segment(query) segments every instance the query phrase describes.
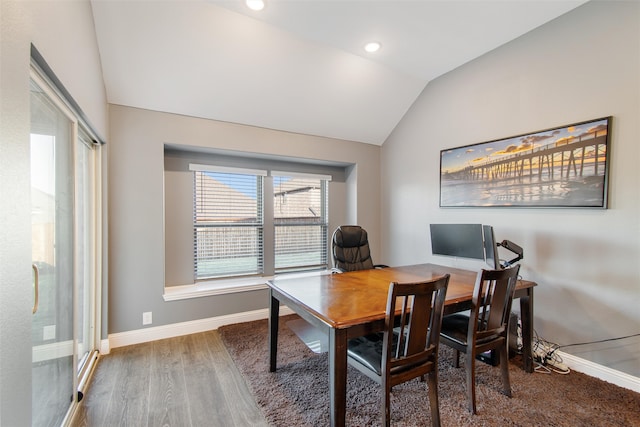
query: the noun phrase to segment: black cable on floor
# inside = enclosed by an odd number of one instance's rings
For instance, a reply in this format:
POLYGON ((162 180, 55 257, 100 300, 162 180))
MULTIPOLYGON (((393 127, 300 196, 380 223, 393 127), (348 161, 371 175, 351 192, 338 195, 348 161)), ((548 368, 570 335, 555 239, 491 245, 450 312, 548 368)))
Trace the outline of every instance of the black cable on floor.
POLYGON ((578 343, 563 345, 558 346, 557 348, 562 348, 574 346, 578 346, 591 344, 600 343, 619 340, 640 336, 640 333, 636 333, 638 334, 634 334, 626 336, 614 338, 605 339, 601 340, 588 342, 578 343))

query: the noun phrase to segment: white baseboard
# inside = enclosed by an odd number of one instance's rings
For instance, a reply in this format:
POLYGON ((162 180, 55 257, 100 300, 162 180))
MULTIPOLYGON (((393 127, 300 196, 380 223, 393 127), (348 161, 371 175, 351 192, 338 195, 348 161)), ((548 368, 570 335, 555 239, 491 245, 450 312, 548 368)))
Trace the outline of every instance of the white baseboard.
MULTIPOLYGON (((124 332, 121 333, 109 334, 108 339, 101 341, 100 354, 108 354, 110 349, 153 341, 212 330, 214 330, 224 325, 246 322, 268 318, 269 312, 268 308, 251 311, 185 322, 124 332)), ((280 306, 280 316, 294 314, 287 306, 280 306)))
POLYGON ((564 352, 559 351, 558 354, 562 359, 563 363, 571 369, 619 386, 640 393, 640 378, 609 368, 564 352))
MULTIPOLYGON (((101 340, 100 354, 108 354, 110 349, 124 346, 138 344, 151 341, 213 330, 225 325, 264 319, 268 318, 269 309, 251 311, 180 323, 142 329, 120 333, 110 334, 107 340, 101 340)), ((564 363, 571 369, 633 391, 640 392, 640 378, 615 370, 563 352, 558 352, 564 363)), ((280 306, 280 315, 294 314, 287 306, 280 306)))
POLYGON ((68 341, 56 342, 35 346, 32 349, 32 362, 35 363, 56 359, 73 355, 73 340, 66 340, 68 341))

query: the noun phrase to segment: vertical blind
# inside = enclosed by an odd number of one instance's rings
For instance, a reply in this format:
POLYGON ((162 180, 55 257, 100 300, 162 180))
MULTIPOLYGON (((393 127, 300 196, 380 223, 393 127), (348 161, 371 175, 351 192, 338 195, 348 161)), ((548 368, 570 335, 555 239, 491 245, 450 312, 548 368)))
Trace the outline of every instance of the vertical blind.
POLYGON ((275 273, 326 268, 327 266, 328 212, 328 197, 327 184, 330 177, 313 175, 272 172, 274 193, 275 261, 275 273))
POLYGON ((194 173, 194 198, 193 217, 194 239, 194 271, 196 280, 226 277, 262 274, 264 267, 263 240, 264 230, 263 179, 267 172, 255 170, 242 170, 190 164, 190 168, 194 173))

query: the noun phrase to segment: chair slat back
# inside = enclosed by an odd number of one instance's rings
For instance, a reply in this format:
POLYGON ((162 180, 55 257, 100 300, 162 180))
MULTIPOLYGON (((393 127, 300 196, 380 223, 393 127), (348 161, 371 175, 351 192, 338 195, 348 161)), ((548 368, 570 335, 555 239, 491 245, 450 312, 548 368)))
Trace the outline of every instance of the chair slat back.
POLYGON ((474 290, 469 328, 469 339, 476 342, 499 336, 505 336, 520 265, 501 270, 482 270, 478 275, 474 290))
POLYGON ((437 350, 446 292, 450 276, 448 274, 428 282, 404 283, 391 282, 388 296, 383 347, 386 351, 383 355, 382 367, 388 359, 390 369, 409 368, 424 362, 437 350), (388 345, 388 341, 393 339, 395 332, 397 339, 396 347, 388 345), (398 309, 402 310, 398 321, 396 314, 398 309))

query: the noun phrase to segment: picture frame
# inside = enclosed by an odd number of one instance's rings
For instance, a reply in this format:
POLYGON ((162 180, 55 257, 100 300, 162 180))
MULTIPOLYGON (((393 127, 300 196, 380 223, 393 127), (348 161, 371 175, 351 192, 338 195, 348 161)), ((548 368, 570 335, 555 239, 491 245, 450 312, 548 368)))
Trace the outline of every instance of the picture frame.
POLYGON ((612 116, 591 120, 501 139, 441 150, 440 155, 440 207, 524 207, 561 208, 607 208, 610 142, 610 132, 612 116))

